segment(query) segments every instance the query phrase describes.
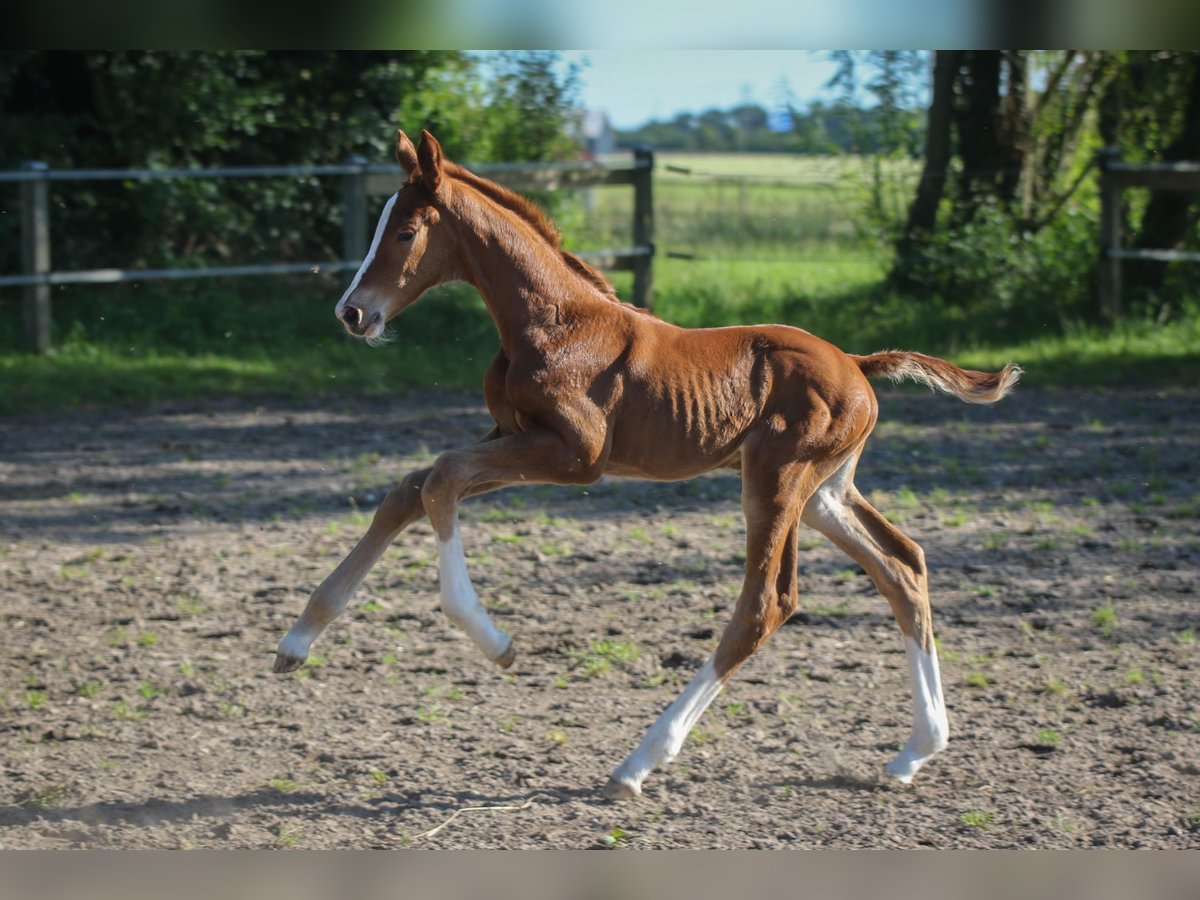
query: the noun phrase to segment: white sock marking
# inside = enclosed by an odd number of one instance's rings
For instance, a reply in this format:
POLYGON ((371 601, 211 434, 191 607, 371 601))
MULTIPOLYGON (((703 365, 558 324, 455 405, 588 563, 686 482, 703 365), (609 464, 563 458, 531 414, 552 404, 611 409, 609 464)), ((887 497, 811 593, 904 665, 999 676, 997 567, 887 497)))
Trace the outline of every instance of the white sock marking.
POLYGON ((398 197, 398 192, 389 198, 384 207, 374 233, 373 240, 363 261, 349 286, 344 293, 337 304, 335 312, 340 318, 348 299, 358 286, 365 272, 372 263, 376 252, 381 242, 391 212, 398 197))
POLYGON ((456 522, 450 540, 439 543, 439 569, 441 601, 443 609, 450 620, 461 627, 492 661, 499 659, 509 647, 511 642, 507 635, 495 627, 486 611, 478 599, 467 570, 459 529, 456 522))
POLYGON ((706 709, 722 690, 723 684, 716 674, 711 656, 680 694, 657 719, 648 731, 636 750, 631 753, 612 774, 614 779, 638 791, 644 779, 650 771, 673 760, 678 754, 686 737, 706 709))
POLYGON ((910 782, 914 774, 935 754, 946 747, 949 729, 942 691, 936 649, 926 653, 911 636, 904 639, 909 670, 914 708, 914 723, 910 738, 901 752, 886 767, 888 772, 904 784, 910 782))

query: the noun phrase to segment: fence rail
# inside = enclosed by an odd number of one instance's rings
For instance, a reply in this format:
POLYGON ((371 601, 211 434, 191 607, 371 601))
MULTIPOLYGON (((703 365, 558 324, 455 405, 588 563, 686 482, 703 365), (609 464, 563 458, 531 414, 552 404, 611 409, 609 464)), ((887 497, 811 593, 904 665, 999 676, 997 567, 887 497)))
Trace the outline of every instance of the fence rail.
POLYGON ((1200 193, 1200 162, 1188 161, 1146 164, 1127 163, 1122 161, 1118 147, 1106 147, 1096 155, 1100 174, 1101 216, 1099 274, 1099 300, 1102 311, 1114 318, 1122 312, 1122 261, 1200 262, 1200 253, 1162 248, 1126 249, 1122 247, 1122 190, 1131 187, 1144 187, 1159 190, 1200 193))
MULTIPOLYGON (((51 286, 243 276, 264 276, 357 270, 369 244, 367 197, 395 192, 403 176, 397 164, 372 164, 358 156, 337 165, 230 167, 199 169, 94 169, 56 170, 39 161, 25 162, 19 171, 0 172, 0 183, 17 183, 20 189, 22 261, 22 274, 0 275, 0 287, 25 287, 22 309, 28 350, 41 354, 50 348, 51 286), (197 268, 149 269, 108 268, 79 271, 52 270, 49 183, 65 181, 114 181, 137 182, 168 179, 217 178, 271 178, 276 177, 341 177, 343 181, 343 260, 197 268)), ((585 163, 479 164, 470 169, 516 191, 549 191, 611 185, 632 185, 635 194, 630 247, 581 252, 579 256, 603 269, 634 272, 633 303, 647 308, 652 300, 653 230, 652 174, 655 160, 649 150, 635 150, 631 166, 613 166, 585 163)))

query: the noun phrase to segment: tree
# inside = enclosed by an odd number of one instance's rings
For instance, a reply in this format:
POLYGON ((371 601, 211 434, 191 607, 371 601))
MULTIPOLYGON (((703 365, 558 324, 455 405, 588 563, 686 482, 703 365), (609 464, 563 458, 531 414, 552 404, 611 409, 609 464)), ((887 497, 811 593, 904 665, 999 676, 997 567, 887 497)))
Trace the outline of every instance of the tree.
MULTIPOLYGON (((890 281, 898 289, 940 293, 947 301, 966 305, 1003 295, 1009 309, 1026 302, 1029 310, 1056 308, 1064 315, 1095 315, 1096 305, 1088 302, 1095 249, 1095 203, 1073 203, 1080 194, 1094 199, 1092 162, 1099 145, 1117 145, 1128 159, 1200 159, 1200 51, 985 51, 937 52, 934 62, 924 165, 907 217, 898 234, 890 281)), ((1134 197, 1129 214, 1134 247, 1175 247, 1197 236, 1194 198, 1173 192, 1153 192, 1144 207, 1134 197)), ((1131 265, 1128 284, 1145 292, 1161 291, 1169 269, 1164 262, 1131 265)))
POLYGON ((921 246, 928 242, 936 227, 938 210, 951 163, 951 128, 954 85, 961 55, 961 51, 937 51, 934 58, 931 99, 928 115, 924 164, 913 202, 909 208, 907 220, 896 244, 896 257, 890 275, 891 282, 904 291, 915 287, 910 260, 921 246))

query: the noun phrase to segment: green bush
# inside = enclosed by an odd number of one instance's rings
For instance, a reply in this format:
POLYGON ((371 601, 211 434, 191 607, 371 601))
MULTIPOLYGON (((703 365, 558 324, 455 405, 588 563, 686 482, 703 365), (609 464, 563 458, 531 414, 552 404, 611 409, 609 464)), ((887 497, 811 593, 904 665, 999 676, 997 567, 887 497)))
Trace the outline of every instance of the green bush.
POLYGON ((981 204, 971 219, 957 228, 942 230, 932 239, 911 272, 919 289, 913 292, 914 302, 923 297, 936 296, 947 306, 969 313, 975 339, 1029 336, 1049 326, 1060 331, 1067 323, 1097 318, 1095 273, 1097 221, 1089 211, 1070 209, 1035 233, 1016 221, 1010 212, 992 200, 981 204))

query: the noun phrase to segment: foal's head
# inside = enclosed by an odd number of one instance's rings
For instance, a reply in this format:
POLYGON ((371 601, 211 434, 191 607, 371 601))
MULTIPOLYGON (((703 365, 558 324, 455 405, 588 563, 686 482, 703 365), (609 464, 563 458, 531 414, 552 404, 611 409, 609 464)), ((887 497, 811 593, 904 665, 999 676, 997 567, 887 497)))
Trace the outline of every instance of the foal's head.
POLYGON ((381 339, 387 321, 413 302, 429 288, 460 277, 451 229, 445 224, 439 227, 450 186, 440 146, 428 131, 423 131, 417 149, 402 131, 398 134, 397 157, 408 178, 403 187, 386 202, 376 228, 372 242, 362 265, 335 308, 335 314, 351 334, 373 341, 381 339))

